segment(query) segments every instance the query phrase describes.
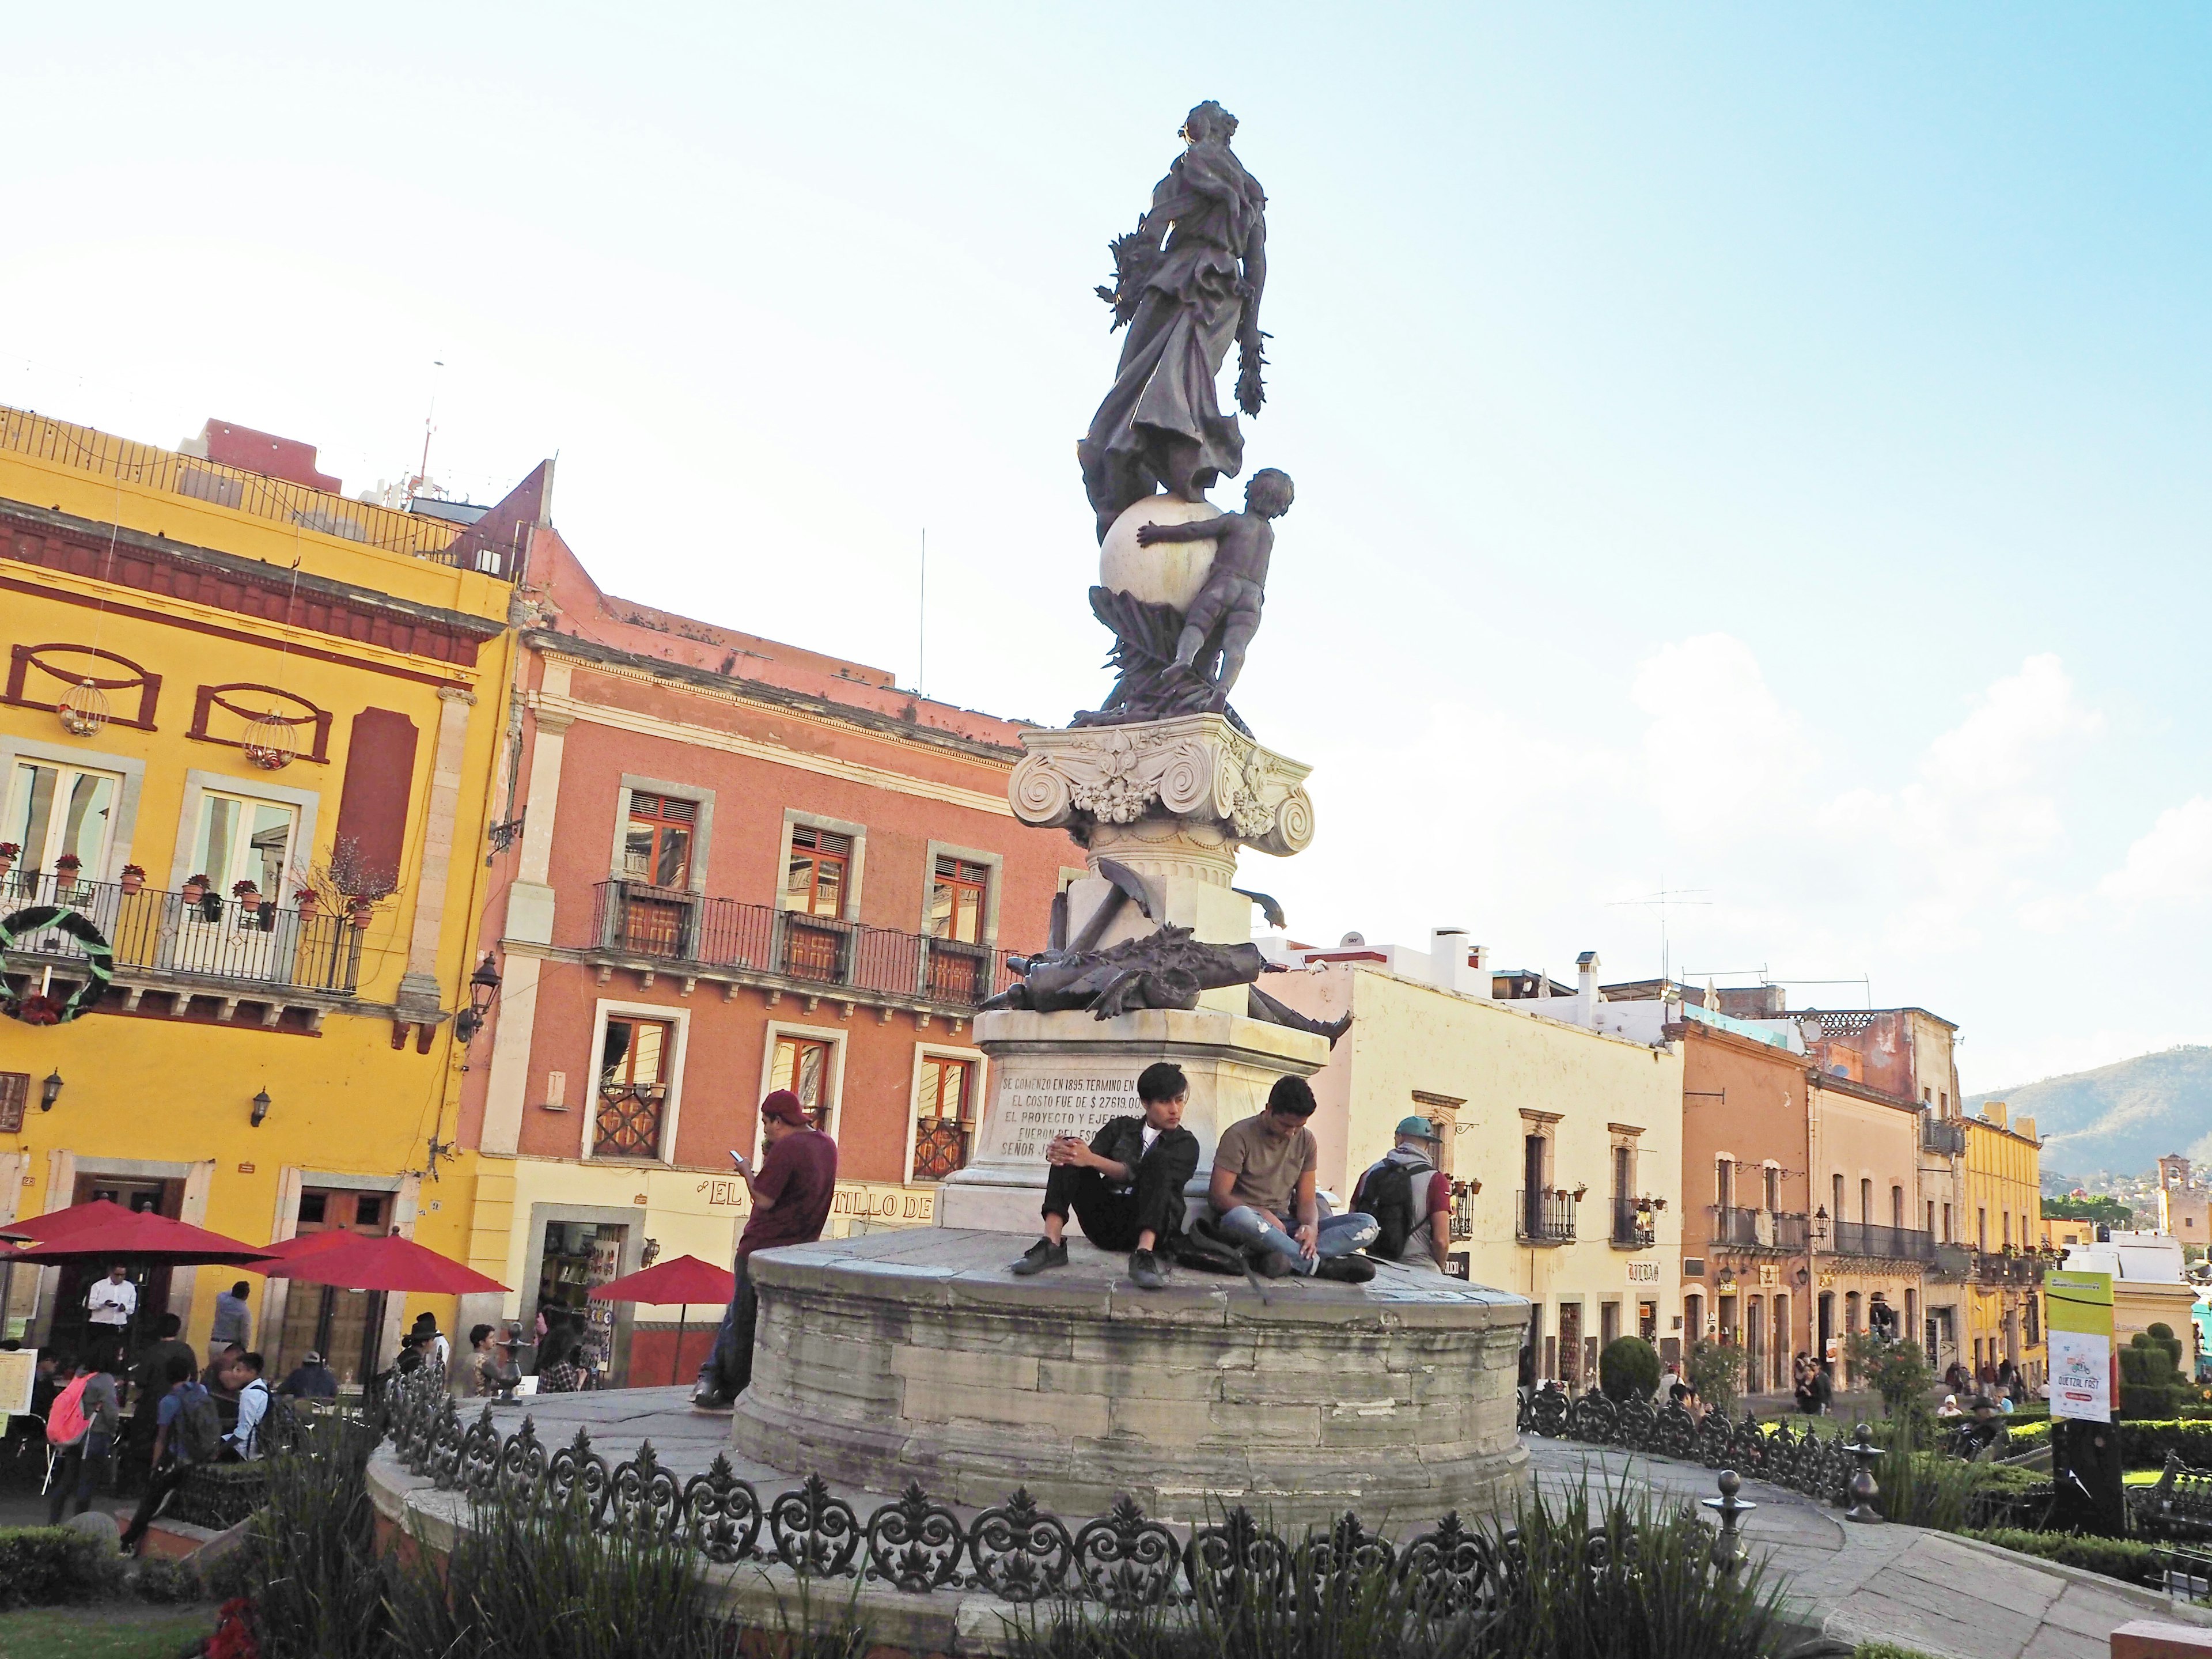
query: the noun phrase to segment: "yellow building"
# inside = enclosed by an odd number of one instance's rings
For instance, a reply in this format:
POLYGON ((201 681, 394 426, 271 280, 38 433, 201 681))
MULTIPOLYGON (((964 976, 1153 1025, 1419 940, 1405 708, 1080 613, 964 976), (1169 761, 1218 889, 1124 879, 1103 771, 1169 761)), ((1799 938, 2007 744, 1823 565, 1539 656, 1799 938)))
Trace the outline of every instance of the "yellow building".
POLYGON ((2040 1301, 2041 1262, 2035 1254, 2048 1235, 2041 1213, 2039 1144, 2033 1118, 2011 1119, 2003 1103, 1989 1103, 1978 1116, 1965 1116, 1964 1206, 1961 1241, 1972 1253, 1972 1278, 1967 1298, 1968 1364, 1976 1370, 2008 1359, 2039 1382, 2046 1372, 2046 1357, 2040 1301))
MULTIPOLYGON (((3 964, 15 1018, 0 1019, 0 1221, 106 1196, 258 1243, 326 1228, 399 1231, 452 1256, 466 1257, 473 1166, 453 1153, 449 1097, 465 1053, 453 1015, 466 1005, 489 793, 509 680, 508 576, 544 510, 550 466, 471 525, 347 501, 304 446, 216 423, 177 453, 0 408, 0 629, 9 652, 0 727, 0 897, 12 919, 3 964), (23 912, 58 904, 88 921, 112 952, 112 983, 97 989, 98 949, 23 912), (40 1012, 90 985, 98 995, 80 1018, 32 1024, 40 1012)), ((204 1348, 216 1293, 240 1278, 250 1286, 255 1343, 277 1368, 319 1346, 343 1376, 394 1351, 404 1303, 214 1267, 143 1274, 141 1320, 167 1309, 204 1348)), ((82 1276, 68 1267, 8 1274, 7 1333, 72 1346, 83 1329, 82 1276)))

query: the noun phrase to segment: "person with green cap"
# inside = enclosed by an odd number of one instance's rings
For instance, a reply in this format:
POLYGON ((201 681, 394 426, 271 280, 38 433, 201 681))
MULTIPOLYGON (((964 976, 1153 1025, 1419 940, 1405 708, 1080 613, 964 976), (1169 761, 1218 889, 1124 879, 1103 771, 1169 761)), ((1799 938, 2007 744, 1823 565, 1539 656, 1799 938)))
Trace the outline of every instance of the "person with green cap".
POLYGON ((1374 1217, 1379 1231, 1368 1253, 1417 1269, 1446 1272, 1449 1235, 1451 1180, 1436 1166, 1442 1139, 1428 1117, 1413 1114, 1396 1125, 1395 1149, 1364 1171, 1355 1188, 1352 1208, 1374 1217))

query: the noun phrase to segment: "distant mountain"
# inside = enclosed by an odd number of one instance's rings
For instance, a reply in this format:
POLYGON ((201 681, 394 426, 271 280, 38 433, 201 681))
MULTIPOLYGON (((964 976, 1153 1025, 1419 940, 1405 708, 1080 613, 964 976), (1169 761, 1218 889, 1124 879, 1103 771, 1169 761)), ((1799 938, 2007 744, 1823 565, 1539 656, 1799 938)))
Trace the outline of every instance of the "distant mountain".
POLYGON ((2005 1101, 2014 1115, 2032 1115, 2045 1141, 2042 1167, 2085 1176, 2100 1170, 2130 1175, 2150 1171, 2160 1156, 2178 1152, 2200 1162, 2212 1163, 2212 1047, 2183 1046, 2082 1072, 1971 1097, 1966 1103, 1970 1111, 1990 1101, 2005 1101))

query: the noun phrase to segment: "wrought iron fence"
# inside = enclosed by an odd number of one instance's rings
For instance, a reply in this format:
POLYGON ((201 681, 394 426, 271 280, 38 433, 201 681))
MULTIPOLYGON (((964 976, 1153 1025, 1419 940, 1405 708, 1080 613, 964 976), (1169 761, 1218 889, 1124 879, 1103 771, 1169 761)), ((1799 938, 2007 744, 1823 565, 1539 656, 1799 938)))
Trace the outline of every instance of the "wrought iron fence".
MULTIPOLYGON (((9 913, 48 906, 76 911, 90 921, 112 949, 115 968, 280 988, 350 994, 358 986, 362 935, 346 916, 258 899, 252 905, 210 891, 189 902, 184 893, 65 878, 55 872, 17 869, 0 876, 0 902, 9 913)), ((20 937, 12 953, 66 965, 84 960, 85 946, 75 938, 50 925, 20 937)))
MULTIPOLYGON (((768 1498, 719 1454, 707 1470, 685 1479, 665 1467, 648 1443, 612 1466, 593 1449, 586 1429, 559 1448, 539 1440, 532 1419, 501 1436, 488 1407, 465 1425, 440 1372, 426 1371, 395 1386, 389 1433, 396 1455, 410 1474, 476 1501, 514 1506, 572 1503, 584 1506, 597 1530, 629 1530, 685 1545, 715 1564, 777 1563, 806 1577, 855 1577, 914 1594, 971 1587, 1021 1604, 1068 1598, 1121 1609, 1235 1601, 1255 1577, 1285 1587, 1302 1579, 1319 1591, 1379 1571, 1414 1586, 1413 1606, 1426 1617, 1492 1610, 1522 1562, 1516 1534, 1468 1527, 1455 1510, 1431 1528, 1394 1542, 1349 1512, 1293 1539, 1267 1529, 1241 1505, 1182 1537, 1124 1494, 1107 1514, 1073 1524, 1041 1508, 1024 1488, 966 1521, 915 1482, 865 1515, 814 1474, 768 1498)), ((1713 1558, 1732 1571, 1741 1558, 1733 1512, 1724 1511, 1713 1558)), ((1589 1534, 1593 1562, 1607 1542, 1601 1528, 1589 1534)))
POLYGON ((1727 1468, 1818 1498, 1842 1501, 1855 1466, 1854 1455, 1842 1435, 1818 1435, 1810 1427, 1794 1434, 1785 1421, 1769 1431, 1748 1413, 1738 1422, 1715 1410, 1697 1419, 1676 1402, 1660 1406, 1641 1400, 1616 1403, 1595 1388, 1579 1397, 1550 1382, 1520 1395, 1517 1423, 1520 1431, 1702 1463, 1710 1469, 1727 1468))
POLYGON ((1557 1244, 1576 1242, 1576 1200, 1567 1193, 1520 1190, 1516 1194, 1516 1233, 1520 1243, 1557 1244))
POLYGON ((1004 951, 624 880, 612 879, 596 884, 592 940, 599 950, 709 968, 735 969, 787 979, 803 988, 857 991, 973 1008, 1014 981, 1004 951))

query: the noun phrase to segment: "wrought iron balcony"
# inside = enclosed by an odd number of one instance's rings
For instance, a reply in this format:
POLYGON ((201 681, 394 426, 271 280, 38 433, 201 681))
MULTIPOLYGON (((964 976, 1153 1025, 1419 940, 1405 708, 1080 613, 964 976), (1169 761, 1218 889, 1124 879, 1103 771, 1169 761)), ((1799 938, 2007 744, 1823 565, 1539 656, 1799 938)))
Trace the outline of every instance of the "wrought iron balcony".
POLYGON ((1934 1262, 1937 1257, 1934 1236, 1922 1231, 1861 1222, 1837 1221, 1831 1225, 1832 1237, 1824 1249, 1834 1255, 1934 1262))
POLYGON ((2042 1283, 2045 1262, 2036 1253, 2016 1254, 1982 1251, 1974 1255, 1973 1276, 1977 1283, 1990 1285, 2028 1286, 2042 1283))
MULTIPOLYGON (((233 1001, 259 1001, 264 994, 306 992, 349 997, 358 986, 362 935, 346 916, 259 898, 252 905, 210 891, 189 902, 183 893, 143 887, 130 892, 118 884, 70 880, 56 872, 15 869, 0 876, 0 900, 9 911, 49 905, 76 911, 90 921, 112 950, 114 973, 134 990, 167 989, 172 995, 219 994, 233 1001)), ((11 971, 52 969, 62 978, 81 974, 88 950, 83 941, 52 925, 27 932, 8 953, 11 971)))
POLYGON ((668 963, 674 970, 720 970, 743 979, 811 995, 907 1002, 969 1011, 1013 982, 1004 951, 618 879, 596 884, 592 949, 611 957, 668 963))
POLYGON ((1633 1249, 1651 1248, 1656 1243, 1656 1217, 1650 1200, 1639 1200, 1632 1197, 1617 1196, 1613 1200, 1613 1218, 1611 1243, 1617 1247, 1633 1249))
POLYGON ((1966 1132, 1964 1124, 1957 1121, 1941 1118, 1929 1112, 1922 1118, 1922 1143, 1923 1151, 1948 1156, 1963 1156, 1966 1150, 1966 1132))
POLYGON ((1522 1190, 1516 1193, 1516 1241, 1533 1245, 1554 1246, 1577 1242, 1576 1200, 1567 1193, 1522 1190))
POLYGON ((1802 1214, 1749 1208, 1708 1206, 1710 1244, 1717 1249, 1797 1254, 1807 1249, 1808 1218, 1802 1214))

